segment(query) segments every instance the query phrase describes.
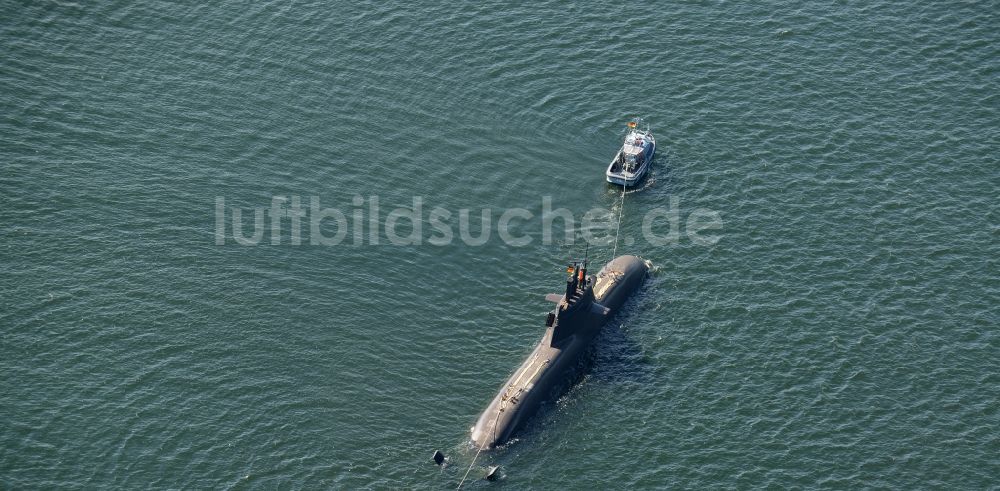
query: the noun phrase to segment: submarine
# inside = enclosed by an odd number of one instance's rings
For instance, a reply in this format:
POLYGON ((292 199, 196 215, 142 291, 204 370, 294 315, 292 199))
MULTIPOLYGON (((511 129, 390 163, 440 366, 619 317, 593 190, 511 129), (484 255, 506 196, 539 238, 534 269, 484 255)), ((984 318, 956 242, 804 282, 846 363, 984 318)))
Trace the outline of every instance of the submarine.
POLYGON ((620 311, 625 302, 641 287, 648 273, 649 265, 645 260, 633 255, 622 255, 610 261, 594 276, 587 276, 587 260, 572 262, 567 270, 569 274, 564 294, 546 294, 546 299, 557 305, 546 317, 546 330, 537 346, 505 383, 471 429, 471 443, 481 450, 494 448, 507 442, 537 413, 543 402, 556 399, 574 380, 591 343, 605 323, 620 311))

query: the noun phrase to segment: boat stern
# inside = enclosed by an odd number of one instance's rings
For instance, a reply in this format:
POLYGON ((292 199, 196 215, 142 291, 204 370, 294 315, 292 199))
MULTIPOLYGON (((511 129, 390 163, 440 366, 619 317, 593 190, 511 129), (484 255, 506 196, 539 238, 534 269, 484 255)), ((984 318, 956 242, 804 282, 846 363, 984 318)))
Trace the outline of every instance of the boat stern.
POLYGON ((610 171, 606 173, 606 178, 607 182, 620 186, 633 187, 641 176, 642 175, 619 173, 614 173, 610 171))

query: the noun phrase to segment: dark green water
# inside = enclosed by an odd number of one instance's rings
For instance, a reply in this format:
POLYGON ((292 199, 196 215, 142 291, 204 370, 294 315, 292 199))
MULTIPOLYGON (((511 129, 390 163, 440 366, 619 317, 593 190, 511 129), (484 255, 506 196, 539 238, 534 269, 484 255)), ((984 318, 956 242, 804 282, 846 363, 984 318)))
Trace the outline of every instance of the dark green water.
MULTIPOLYGON (((3 2, 0 20, 0 231, 3 266, 0 282, 0 488, 451 488, 474 455, 465 442, 472 422, 542 334, 546 293, 560 289, 563 261, 583 245, 541 241, 542 196, 580 216, 592 207, 617 208, 618 193, 601 178, 628 117, 640 115, 651 124, 660 145, 650 179, 626 200, 622 232, 656 269, 642 294, 601 336, 589 373, 507 449, 479 458, 482 464, 503 464, 506 488, 810 488, 983 489, 997 486, 1000 469, 1000 362, 997 218, 1000 53, 996 2, 911 2, 602 4, 544 2, 521 8, 495 3, 404 8, 383 4, 86 2, 3 2), (420 195, 430 207, 501 210, 521 206, 537 216, 517 229, 533 243, 516 248, 494 238, 482 246, 358 244, 292 246, 287 220, 275 246, 268 231, 259 245, 216 244, 215 198, 242 210, 245 234, 251 234, 253 209, 292 195, 351 212, 353 198, 379 197, 383 215, 420 195), (714 247, 682 240, 654 246, 639 235, 643 214, 674 199, 684 217, 698 208, 717 211, 724 223, 714 247), (443 472, 429 461, 436 447, 452 456, 443 472)), ((590 256, 606 262, 613 248, 593 245, 590 256)))

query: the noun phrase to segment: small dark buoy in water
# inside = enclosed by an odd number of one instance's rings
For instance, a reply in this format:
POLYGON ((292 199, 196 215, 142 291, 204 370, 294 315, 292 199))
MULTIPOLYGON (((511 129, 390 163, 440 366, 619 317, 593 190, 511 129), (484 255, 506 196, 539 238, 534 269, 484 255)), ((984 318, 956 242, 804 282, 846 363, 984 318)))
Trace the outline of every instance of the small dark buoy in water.
POLYGON ((442 465, 445 460, 445 456, 440 450, 436 450, 433 455, 433 459, 436 464, 438 465, 442 465))
POLYGON ((486 475, 485 478, 490 481, 496 481, 500 477, 498 472, 500 468, 499 466, 490 466, 486 475))

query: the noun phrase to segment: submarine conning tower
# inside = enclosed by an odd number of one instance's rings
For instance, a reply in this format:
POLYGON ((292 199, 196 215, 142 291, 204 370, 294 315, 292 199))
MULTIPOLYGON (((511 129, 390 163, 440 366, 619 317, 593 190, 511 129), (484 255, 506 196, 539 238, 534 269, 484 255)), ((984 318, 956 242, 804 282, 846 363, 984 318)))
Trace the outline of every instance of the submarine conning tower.
POLYGON ((551 346, 557 346, 560 342, 573 335, 586 324, 595 303, 593 290, 594 282, 593 277, 586 277, 587 267, 587 260, 581 262, 572 262, 567 270, 570 274, 566 284, 566 289, 563 299, 558 303, 557 307, 549 317, 547 324, 553 327, 552 337, 550 342, 551 346))

